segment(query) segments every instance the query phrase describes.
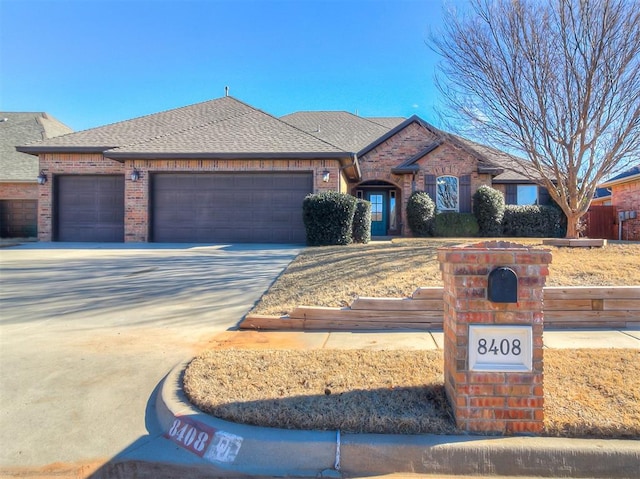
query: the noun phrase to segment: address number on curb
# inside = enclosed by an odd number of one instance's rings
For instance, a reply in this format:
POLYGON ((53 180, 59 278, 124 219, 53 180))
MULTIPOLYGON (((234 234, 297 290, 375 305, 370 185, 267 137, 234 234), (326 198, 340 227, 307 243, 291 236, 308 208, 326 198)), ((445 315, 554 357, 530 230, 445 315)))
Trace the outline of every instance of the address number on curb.
POLYGON ((211 462, 228 463, 233 463, 240 450, 243 441, 242 437, 210 427, 198 421, 190 419, 186 417, 176 416, 173 422, 164 435, 166 437, 185 449, 211 462))
POLYGON ((527 372, 532 370, 532 326, 525 326, 469 325, 469 349, 468 354, 470 371, 503 372, 527 372))
POLYGON ((198 422, 183 417, 179 418, 175 418, 171 426, 164 435, 180 446, 202 457, 203 457, 213 438, 215 430, 204 425, 198 422))

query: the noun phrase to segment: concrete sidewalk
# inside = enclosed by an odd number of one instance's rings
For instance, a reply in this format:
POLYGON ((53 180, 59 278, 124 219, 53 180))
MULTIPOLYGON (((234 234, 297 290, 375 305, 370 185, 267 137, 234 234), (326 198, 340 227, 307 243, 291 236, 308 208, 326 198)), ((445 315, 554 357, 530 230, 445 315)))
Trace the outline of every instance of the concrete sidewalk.
MULTIPOLYGON (((334 332, 289 332, 227 331, 219 334, 210 343, 210 348, 275 349, 361 349, 378 350, 393 349, 416 350, 432 350, 443 349, 444 337, 443 331, 400 331, 396 332, 380 331, 334 332)), ((582 349, 605 348, 640 349, 640 329, 604 330, 600 329, 586 330, 582 329, 570 330, 545 330, 543 337, 545 349, 582 349)))
MULTIPOLYGON (((96 478, 108 477, 119 466, 118 474, 126 476, 128 464, 134 464, 137 472, 141 472, 143 463, 157 463, 160 456, 167 467, 187 477, 205 477, 206 473, 217 477, 264 476, 310 477, 363 477, 406 472, 421 475, 465 475, 616 478, 637 477, 640 470, 640 441, 524 437, 351 434, 342 434, 338 431, 298 431, 250 426, 227 422, 202 413, 188 403, 182 391, 181 376, 187 362, 179 365, 165 378, 155 399, 155 411, 161 433, 154 442, 124 454, 97 474, 96 478)), ((217 335, 208 346, 212 348, 285 349, 437 349, 442 347, 442 332, 278 332, 226 331, 217 335)), ((562 330, 545 332, 545 343, 548 348, 585 348, 608 347, 640 349, 640 330, 615 330, 608 331, 562 330)))

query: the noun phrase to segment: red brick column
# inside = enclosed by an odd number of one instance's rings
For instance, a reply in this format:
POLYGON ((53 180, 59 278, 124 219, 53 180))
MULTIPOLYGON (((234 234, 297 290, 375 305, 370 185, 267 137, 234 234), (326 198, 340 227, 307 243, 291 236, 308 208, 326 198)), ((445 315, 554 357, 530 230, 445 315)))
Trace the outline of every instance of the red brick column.
MULTIPOLYGON (((543 290, 552 254, 547 250, 539 250, 508 242, 486 242, 472 245, 440 248, 438 253, 444 284, 444 365, 445 387, 458 427, 466 432, 502 434, 539 433, 543 428, 543 290), (530 328, 531 346, 529 351, 520 340, 503 343, 505 350, 517 344, 515 351, 523 356, 530 353, 530 369, 512 371, 502 365, 480 368, 474 363, 472 371, 469 359, 470 353, 478 357, 478 350, 491 362, 494 356, 489 350, 493 344, 490 340, 483 339, 470 345, 470 325, 478 332, 478 326, 498 326, 491 331, 508 330, 507 326, 522 330, 530 328), (517 303, 501 303, 490 301, 487 295, 489 273, 499 267, 509 267, 517 274, 517 303)), ((499 353, 500 339, 495 344, 495 358, 499 353)))

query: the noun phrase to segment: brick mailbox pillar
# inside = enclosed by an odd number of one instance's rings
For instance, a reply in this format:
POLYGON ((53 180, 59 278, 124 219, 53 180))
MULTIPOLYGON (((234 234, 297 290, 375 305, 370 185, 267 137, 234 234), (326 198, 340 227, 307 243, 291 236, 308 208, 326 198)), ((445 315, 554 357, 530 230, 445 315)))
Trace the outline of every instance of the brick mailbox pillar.
POLYGON ((458 428, 471 433, 511 434, 541 433, 543 427, 543 290, 551 257, 549 250, 534 249, 514 243, 500 241, 453 247, 439 248, 438 253, 444 284, 444 363, 445 389, 452 408, 458 428))

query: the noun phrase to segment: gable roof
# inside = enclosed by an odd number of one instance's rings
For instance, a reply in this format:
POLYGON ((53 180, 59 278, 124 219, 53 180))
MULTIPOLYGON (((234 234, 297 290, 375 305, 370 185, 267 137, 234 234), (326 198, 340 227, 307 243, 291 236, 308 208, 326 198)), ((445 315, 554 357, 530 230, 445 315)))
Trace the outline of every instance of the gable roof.
POLYGON ((367 153, 413 123, 417 123, 434 135, 434 141, 423 150, 394 169, 398 173, 416 172, 418 160, 447 141, 465 150, 478 159, 480 172, 495 175, 494 182, 530 182, 522 173, 521 160, 501 151, 440 130, 414 115, 406 120, 399 118, 365 118, 342 111, 302 111, 277 118, 229 96, 220 98, 82 131, 18 146, 17 151, 34 155, 51 152, 101 152, 107 158, 119 161, 129 158, 153 159, 160 158, 334 158, 339 160, 352 178, 359 176, 358 157, 367 153))
POLYGON ((0 181, 35 182, 38 174, 39 163, 37 158, 16 150, 16 146, 29 142, 47 139, 72 132, 72 129, 47 113, 41 112, 0 112, 0 181))
POLYGON ((527 176, 522 174, 524 160, 499 150, 444 131, 437 128, 415 115, 398 125, 360 151, 357 156, 363 156, 383 143, 411 124, 416 123, 433 134, 435 139, 422 150, 393 169, 394 174, 412 173, 418 170, 416 163, 427 154, 433 151, 447 141, 466 151, 478 159, 478 172, 494 175, 492 183, 530 182, 527 176))
MULTIPOLYGON (((358 116, 344 111, 301 111, 282 116, 281 120, 318 138, 338 146, 348 152, 356 153, 365 146, 386 133, 390 128, 381 120, 376 121, 358 116)), ((396 121, 388 121, 393 124, 396 121)))

